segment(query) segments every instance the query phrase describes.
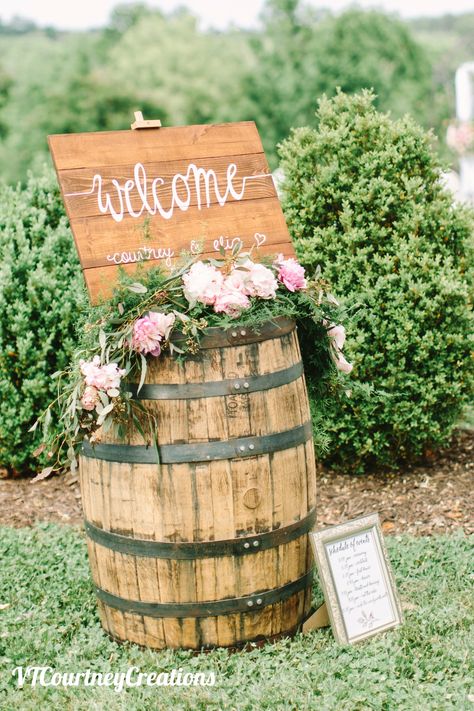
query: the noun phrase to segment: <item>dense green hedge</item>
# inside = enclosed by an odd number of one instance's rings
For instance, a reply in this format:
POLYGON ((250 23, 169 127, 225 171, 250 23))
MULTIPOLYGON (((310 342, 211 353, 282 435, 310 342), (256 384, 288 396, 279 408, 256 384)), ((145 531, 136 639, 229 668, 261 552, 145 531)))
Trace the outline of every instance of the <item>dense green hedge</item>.
POLYGON ((431 137, 408 118, 395 121, 375 110, 370 91, 350 97, 340 92, 333 100, 322 99, 317 115, 318 127, 297 129, 281 147, 282 165, 286 177, 284 208, 300 259, 311 272, 320 264, 335 293, 348 302, 361 305, 348 333, 347 356, 354 361, 351 398, 329 401, 326 415, 331 437, 331 461, 362 471, 375 463, 393 465, 447 443, 473 388, 472 338, 474 326, 470 304, 473 267, 468 245, 472 235, 472 214, 456 205, 440 183, 440 166, 431 144, 431 137))
POLYGON ((75 326, 79 304, 84 297, 81 272, 54 176, 50 172, 38 177, 30 177, 25 188, 0 187, 0 465, 10 470, 23 471, 33 470, 38 465, 32 454, 41 439, 41 433, 30 434, 28 430, 40 412, 54 396, 54 384, 50 374, 66 365, 75 340, 75 326))

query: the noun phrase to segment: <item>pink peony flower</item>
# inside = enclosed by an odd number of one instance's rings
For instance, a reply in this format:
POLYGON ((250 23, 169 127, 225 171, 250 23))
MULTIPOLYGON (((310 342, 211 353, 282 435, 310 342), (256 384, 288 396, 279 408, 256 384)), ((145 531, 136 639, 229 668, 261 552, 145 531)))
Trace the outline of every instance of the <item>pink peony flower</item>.
POLYGON ((329 337, 333 339, 333 346, 332 353, 334 362, 336 366, 340 371, 348 374, 352 371, 353 365, 346 360, 342 353, 342 349, 345 343, 346 335, 344 326, 340 325, 333 325, 327 332, 329 337))
POLYGON ((273 299, 276 295, 276 291, 278 287, 278 283, 272 270, 261 264, 255 263, 248 259, 243 266, 246 268, 246 272, 244 292, 247 296, 256 296, 265 299, 273 299))
POLYGON ((234 318, 238 317, 242 311, 250 306, 250 302, 247 296, 238 289, 233 288, 230 286, 224 286, 217 297, 214 306, 214 310, 218 313, 222 312, 234 318))
POLYGON ((88 411, 92 411, 96 406, 99 400, 99 396, 98 391, 94 386, 86 386, 81 400, 81 404, 83 408, 88 411))
POLYGON ((240 291, 246 295, 246 282, 248 275, 248 271, 243 269, 238 268, 234 268, 231 272, 225 279, 224 286, 228 288, 233 289, 240 291))
POLYGON ((111 396, 117 396, 121 378, 126 372, 124 369, 119 369, 116 363, 112 363, 101 365, 99 356, 95 355, 92 361, 80 360, 80 368, 87 386, 92 386, 98 390, 106 391, 111 396))
POLYGON ((183 275, 184 291, 185 296, 192 307, 198 302, 207 305, 214 305, 217 297, 222 287, 224 279, 220 271, 211 265, 198 261, 192 265, 188 273, 183 275))
POLYGON ((175 314, 166 314, 150 311, 148 314, 136 320, 133 328, 132 347, 137 351, 145 355, 149 353, 154 356, 159 356, 161 352, 161 341, 168 338, 172 327, 175 321, 175 314))
POLYGON ((285 259, 281 253, 277 258, 276 263, 279 268, 278 277, 279 281, 283 283, 290 291, 294 292, 298 290, 305 289, 307 285, 305 277, 305 269, 293 258, 285 259))

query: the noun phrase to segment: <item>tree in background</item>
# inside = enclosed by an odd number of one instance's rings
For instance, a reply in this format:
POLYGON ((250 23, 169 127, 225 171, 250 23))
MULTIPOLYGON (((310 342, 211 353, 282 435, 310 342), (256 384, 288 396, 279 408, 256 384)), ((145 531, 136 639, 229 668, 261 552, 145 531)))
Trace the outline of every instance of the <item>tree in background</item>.
POLYGON ((288 135, 291 127, 314 124, 313 108, 317 98, 323 94, 333 96, 338 86, 350 94, 365 88, 374 88, 377 95, 377 106, 398 116, 409 113, 427 127, 440 123, 437 115, 433 124, 433 106, 434 88, 431 65, 427 53, 413 38, 407 25, 383 13, 351 10, 334 17, 326 13, 313 14, 297 0, 268 0, 263 17, 263 31, 251 39, 257 63, 245 81, 245 89, 252 103, 253 112, 264 138, 264 144, 272 162, 276 166, 276 145, 288 135))
MULTIPOLYGON (((177 125, 191 123, 204 123, 242 119, 244 114, 238 107, 246 102, 240 78, 252 59, 245 34, 231 31, 225 33, 203 32, 199 30, 196 18, 184 9, 166 17, 157 11, 138 18, 127 31, 120 35, 108 51, 106 61, 102 68, 103 79, 111 86, 120 86, 123 93, 131 93, 164 109, 170 124, 177 125)), ((159 112, 155 117, 163 119, 159 112)))
POLYGON ((325 29, 321 33, 317 50, 317 60, 319 71, 318 95, 334 96, 337 86, 346 93, 355 93, 365 88, 372 88, 376 93, 375 104, 382 111, 390 110, 395 117, 409 113, 424 126, 431 127, 433 94, 432 67, 426 52, 413 37, 407 25, 399 20, 379 12, 372 11, 350 10, 325 22, 325 29))
POLYGON ((316 90, 320 83, 316 48, 320 38, 320 34, 317 19, 314 15, 302 10, 300 0, 268 0, 262 14, 263 30, 251 36, 250 43, 255 59, 243 80, 242 91, 249 103, 248 114, 255 119, 263 139, 263 143, 272 168, 278 163, 276 145, 287 136, 292 126, 306 125, 314 119, 313 107, 317 97, 316 90))
MULTIPOLYGON (((13 81, 9 75, 0 67, 0 116, 2 110, 6 105, 8 101, 12 84, 13 84, 13 81)), ((6 136, 8 132, 8 127, 6 122, 0 120, 0 140, 6 136)))
MULTIPOLYGON (((408 117, 394 121, 374 108, 375 97, 369 91, 351 96, 339 93, 334 98, 321 100, 317 117, 318 129, 297 128, 281 148, 286 179, 284 209, 298 255, 311 274, 319 264, 337 296, 361 307, 348 334, 347 358, 354 363, 350 398, 327 402, 324 410, 331 436, 330 461, 360 472, 375 464, 393 466, 446 444, 472 395, 474 384, 472 290, 474 278, 472 254, 473 213, 453 204, 452 197, 440 184, 440 165, 431 145, 432 137, 408 117)), ((318 372, 308 372, 308 381, 318 378, 318 372)))
POLYGON ((0 123, 13 127, 8 136, 0 137, 0 157, 3 178, 10 182, 23 177, 38 156, 42 161, 48 155, 46 139, 47 133, 122 128, 129 126, 134 108, 141 108, 150 116, 156 116, 169 125, 255 119, 272 167, 277 166, 276 144, 287 136, 292 126, 314 124, 313 106, 321 94, 333 95, 338 85, 350 92, 374 86, 379 107, 398 116, 408 111, 425 126, 434 126, 443 134, 442 121, 446 116, 444 94, 433 92, 432 67, 425 51, 413 38, 407 25, 381 13, 352 10, 336 16, 312 10, 300 0, 268 0, 262 16, 262 28, 252 32, 229 30, 225 32, 201 31, 197 19, 185 9, 166 15, 141 3, 116 7, 107 28, 100 32, 60 33, 53 34, 19 23, 17 31, 0 34, 3 69, 12 80, 7 103, 0 107, 0 123))

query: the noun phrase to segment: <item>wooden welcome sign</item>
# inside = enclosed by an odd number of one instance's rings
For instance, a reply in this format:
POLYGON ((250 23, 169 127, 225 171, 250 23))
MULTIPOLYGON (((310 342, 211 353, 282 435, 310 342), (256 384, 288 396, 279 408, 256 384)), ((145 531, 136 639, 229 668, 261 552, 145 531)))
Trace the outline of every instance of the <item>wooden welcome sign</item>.
POLYGON ((75 134, 51 135, 48 140, 89 293, 93 303, 110 294, 120 265, 132 272, 138 263, 151 266, 160 263, 169 268, 184 250, 195 254, 202 250, 204 257, 215 256, 221 246, 228 251, 240 240, 246 250, 256 245, 261 253, 282 253, 289 257, 295 254, 255 122, 236 123, 75 134))

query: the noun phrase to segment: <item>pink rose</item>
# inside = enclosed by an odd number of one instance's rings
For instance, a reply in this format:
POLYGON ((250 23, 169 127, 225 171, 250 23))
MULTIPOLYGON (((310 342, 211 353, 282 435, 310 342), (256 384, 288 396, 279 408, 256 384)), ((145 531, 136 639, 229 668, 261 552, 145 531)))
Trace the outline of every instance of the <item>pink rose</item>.
POLYGON ((92 386, 98 390, 106 391, 111 396, 116 396, 118 393, 121 377, 127 372, 123 369, 119 369, 116 363, 112 363, 101 365, 99 356, 95 355, 93 360, 87 362, 83 360, 80 361, 80 368, 87 386, 92 386))
POLYGON ((328 336, 332 339, 332 345, 333 347, 331 352, 335 365, 340 371, 348 374, 352 371, 353 365, 346 360, 342 353, 342 349, 345 343, 346 335, 344 326, 340 325, 333 325, 327 332, 328 336))
POLYGON ((277 281, 272 270, 261 264, 255 263, 248 259, 243 266, 247 269, 247 274, 245 280, 245 293, 249 296, 256 296, 265 299, 271 299, 275 298, 278 285, 277 281))
POLYGON ((150 311, 148 314, 136 320, 133 327, 132 347, 137 351, 145 355, 149 353, 154 356, 159 356, 161 352, 161 341, 168 338, 172 327, 175 321, 175 314, 166 314, 150 311))
POLYGON ((86 386, 83 395, 81 399, 81 404, 83 408, 88 411, 92 411, 96 406, 99 400, 99 396, 98 391, 95 387, 91 386, 86 386))
POLYGON ((185 296, 192 307, 198 302, 207 305, 213 305, 222 287, 224 279, 220 271, 211 265, 198 261, 192 265, 188 273, 183 275, 184 291, 185 296))
POLYGON ((298 290, 305 289, 307 285, 305 277, 305 269, 293 258, 286 259, 280 254, 275 262, 279 268, 278 277, 279 281, 283 283, 290 291, 294 292, 298 290))
POLYGON ((250 302, 247 296, 240 291, 240 290, 224 286, 217 297, 214 306, 214 310, 218 313, 222 312, 234 318, 238 317, 242 311, 250 306, 250 302))

